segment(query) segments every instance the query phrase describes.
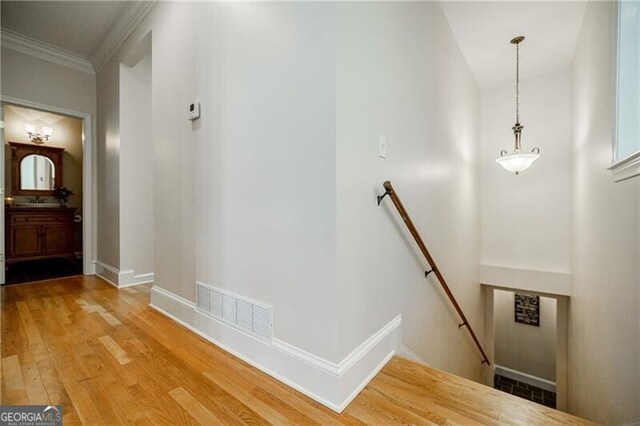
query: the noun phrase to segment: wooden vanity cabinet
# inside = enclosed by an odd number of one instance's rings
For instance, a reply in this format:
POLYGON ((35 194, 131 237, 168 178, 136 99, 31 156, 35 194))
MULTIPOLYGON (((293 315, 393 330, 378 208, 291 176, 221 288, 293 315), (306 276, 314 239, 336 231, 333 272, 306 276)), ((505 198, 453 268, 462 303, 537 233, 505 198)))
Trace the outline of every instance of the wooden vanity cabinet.
POLYGON ((73 214, 76 208, 50 207, 42 208, 35 207, 31 208, 5 208, 5 224, 6 236, 5 243, 6 263, 8 264, 20 261, 41 259, 57 257, 62 257, 71 259, 75 258, 73 243, 73 214))

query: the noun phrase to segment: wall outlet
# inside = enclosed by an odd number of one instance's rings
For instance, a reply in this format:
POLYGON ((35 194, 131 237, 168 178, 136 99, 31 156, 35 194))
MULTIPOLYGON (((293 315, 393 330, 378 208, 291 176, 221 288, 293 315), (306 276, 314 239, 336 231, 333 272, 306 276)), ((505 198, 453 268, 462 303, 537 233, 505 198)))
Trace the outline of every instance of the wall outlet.
POLYGON ((382 135, 379 135, 379 150, 378 155, 380 158, 387 159, 388 143, 386 136, 382 135))

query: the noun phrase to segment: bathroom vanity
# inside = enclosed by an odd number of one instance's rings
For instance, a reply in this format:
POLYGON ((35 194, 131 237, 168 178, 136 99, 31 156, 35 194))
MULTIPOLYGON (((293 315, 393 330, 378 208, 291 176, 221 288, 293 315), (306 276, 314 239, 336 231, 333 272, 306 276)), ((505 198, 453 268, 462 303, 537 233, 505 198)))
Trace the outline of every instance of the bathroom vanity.
POLYGON ((47 197, 53 197, 56 188, 63 185, 63 148, 39 145, 9 142, 12 163, 11 184, 11 196, 24 198, 26 202, 5 206, 5 259, 7 264, 23 261, 59 257, 74 259, 74 227, 73 216, 76 208, 62 207, 57 203, 43 203, 47 197))
POLYGON ((76 209, 71 207, 6 207, 5 214, 6 244, 5 249, 7 264, 28 260, 33 260, 56 257, 64 257, 71 260, 75 258, 73 242, 73 214, 76 209))

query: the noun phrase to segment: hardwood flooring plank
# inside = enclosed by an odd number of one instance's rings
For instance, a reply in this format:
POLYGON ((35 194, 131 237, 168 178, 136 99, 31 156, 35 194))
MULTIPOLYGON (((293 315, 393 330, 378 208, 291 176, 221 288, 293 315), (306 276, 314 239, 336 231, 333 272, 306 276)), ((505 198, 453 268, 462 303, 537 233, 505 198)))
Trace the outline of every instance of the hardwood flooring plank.
POLYGON ((402 406, 394 403, 381 394, 366 387, 352 405, 359 408, 368 413, 375 413, 377 419, 384 422, 401 424, 424 425, 432 425, 434 422, 409 410, 402 406))
POLYGON ((41 336, 39 332, 31 314, 31 311, 27 302, 21 301, 22 302, 17 302, 17 306, 22 324, 25 330, 29 343, 30 344, 37 344, 42 342, 41 336))
POLYGON ((2 358, 2 369, 3 383, 5 387, 5 392, 2 396, 2 403, 11 405, 20 404, 25 404, 28 400, 19 360, 17 355, 13 355, 8 357, 2 358))
POLYGON ((113 326, 122 325, 122 323, 115 317, 112 314, 108 312, 99 312, 99 314, 109 325, 113 326))
POLYGON ((27 363, 23 363, 22 368, 22 372, 29 404, 36 405, 49 405, 50 403, 49 397, 45 389, 37 363, 33 361, 27 363))
POLYGON ((491 424, 533 425, 542 424, 588 424, 580 419, 494 390, 462 378, 394 357, 341 414, 336 413, 224 351, 165 316, 148 307, 150 284, 118 290, 97 277, 80 276, 0 288, 1 402, 5 404, 45 403, 62 405, 65 425, 85 424, 188 425, 194 424, 257 425, 277 424, 322 425, 460 424, 464 425, 491 424))
POLYGON ((169 392, 172 398, 178 402, 199 424, 204 425, 219 423, 219 424, 224 423, 223 419, 213 414, 188 392, 183 387, 178 387, 169 392))
POLYGON ((36 358, 37 365, 41 375, 43 386, 45 387, 48 397, 50 405, 70 405, 70 400, 59 378, 51 356, 48 352, 38 355, 36 358))
POLYGON ((120 364, 124 365, 131 362, 131 358, 127 354, 113 339, 110 335, 106 335, 99 338, 99 340, 116 359, 120 364))
POLYGON ((291 421, 274 409, 266 404, 238 385, 237 381, 223 375, 210 372, 204 372, 203 374, 235 398, 249 407, 263 418, 272 424, 277 424, 282 425, 289 424, 293 424, 291 421))
MULTIPOLYGON (((100 410, 96 407, 85 389, 74 380, 72 374, 65 374, 65 371, 61 371, 60 377, 66 392, 68 394, 74 409, 82 424, 86 425, 97 424, 100 422, 101 416, 100 410)), ((65 413, 64 406, 63 408, 63 417, 65 413)))

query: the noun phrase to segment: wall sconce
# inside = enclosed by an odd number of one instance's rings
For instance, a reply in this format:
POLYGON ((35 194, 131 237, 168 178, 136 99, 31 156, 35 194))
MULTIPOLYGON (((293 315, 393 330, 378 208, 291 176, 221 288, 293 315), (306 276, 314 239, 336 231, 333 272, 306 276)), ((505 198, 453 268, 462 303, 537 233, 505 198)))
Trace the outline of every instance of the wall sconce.
POLYGON ((25 129, 30 139, 34 144, 39 145, 43 144, 51 137, 53 133, 53 128, 44 126, 42 128, 42 133, 36 132, 36 126, 32 124, 25 124, 25 129))

